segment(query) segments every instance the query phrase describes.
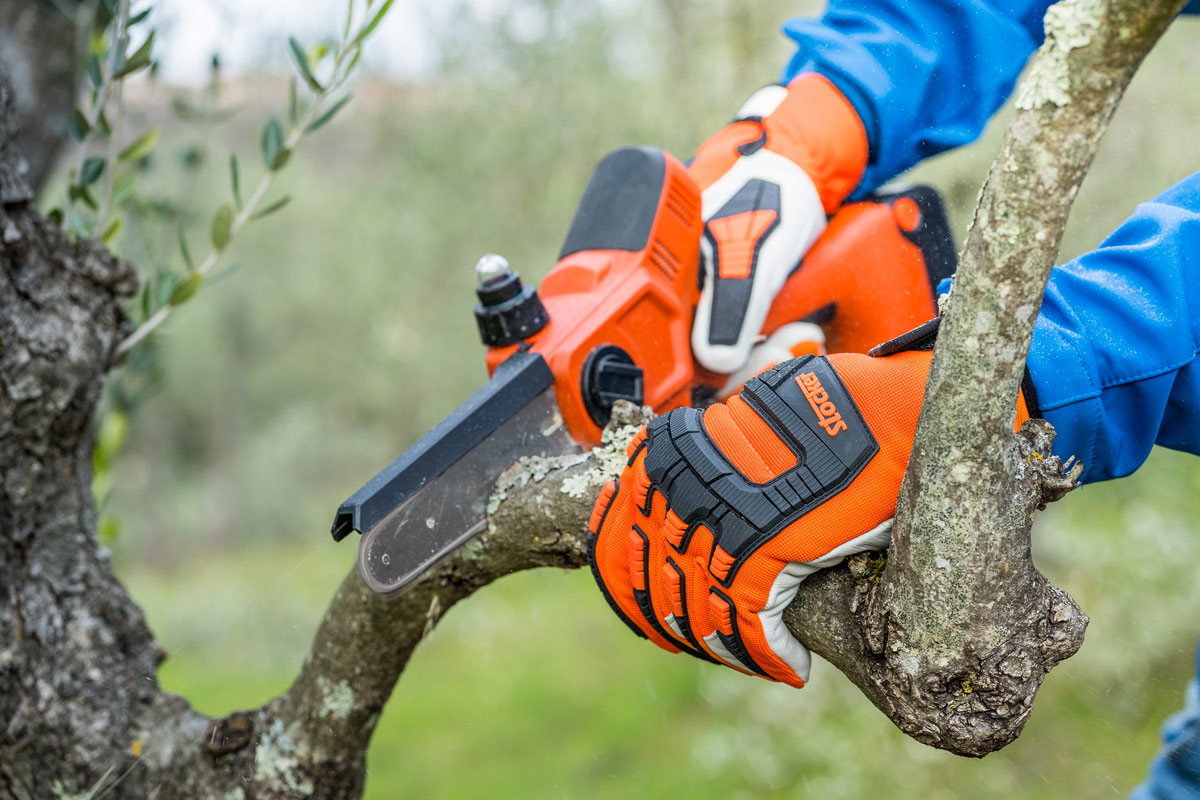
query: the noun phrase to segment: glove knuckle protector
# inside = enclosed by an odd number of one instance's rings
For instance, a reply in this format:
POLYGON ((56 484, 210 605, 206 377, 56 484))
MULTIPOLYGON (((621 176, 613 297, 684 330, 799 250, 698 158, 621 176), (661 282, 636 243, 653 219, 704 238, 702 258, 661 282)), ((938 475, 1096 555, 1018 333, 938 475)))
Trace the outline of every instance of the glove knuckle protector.
POLYGON ((652 421, 629 447, 629 461, 618 483, 605 488, 589 526, 589 555, 595 576, 614 608, 630 626, 668 650, 679 651, 801 687, 809 674, 809 654, 783 626, 782 614, 805 576, 854 552, 886 545, 891 517, 911 443, 929 358, 926 352, 877 360, 861 356, 807 356, 785 362, 748 381, 739 396, 705 410, 679 409, 652 421), (843 368, 867 394, 862 409, 839 372, 843 368))

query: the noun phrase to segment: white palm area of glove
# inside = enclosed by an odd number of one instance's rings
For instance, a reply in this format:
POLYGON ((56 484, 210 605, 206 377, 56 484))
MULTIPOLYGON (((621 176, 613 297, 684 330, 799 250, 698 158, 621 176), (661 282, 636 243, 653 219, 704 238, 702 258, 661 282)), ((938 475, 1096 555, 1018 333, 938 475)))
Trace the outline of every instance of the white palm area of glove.
MULTIPOLYGON (((706 223, 725 208, 750 182, 758 181, 777 186, 779 190, 779 214, 774 226, 758 241, 754 256, 749 297, 735 342, 712 342, 714 294, 719 281, 727 280, 719 274, 713 236, 705 235, 701 241, 701 262, 704 278, 693 326, 692 349, 698 362, 712 371, 729 375, 740 372, 747 366, 772 302, 789 276, 826 227, 826 215, 815 184, 805 170, 787 158, 771 151, 769 140, 766 146, 749 155, 741 156, 727 172, 702 191, 702 215, 706 223)), ((786 98, 787 88, 772 85, 756 92, 739 111, 737 119, 767 117, 786 98)))

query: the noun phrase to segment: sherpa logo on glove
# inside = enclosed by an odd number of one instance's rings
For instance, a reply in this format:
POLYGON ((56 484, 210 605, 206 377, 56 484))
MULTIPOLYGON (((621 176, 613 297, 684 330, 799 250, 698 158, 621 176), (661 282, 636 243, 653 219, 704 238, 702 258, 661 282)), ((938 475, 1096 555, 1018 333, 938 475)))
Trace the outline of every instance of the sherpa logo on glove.
POLYGON ((797 377, 796 381, 816 416, 818 423, 826 432, 829 436, 834 437, 840 432, 849 429, 845 422, 814 372, 807 372, 797 377))

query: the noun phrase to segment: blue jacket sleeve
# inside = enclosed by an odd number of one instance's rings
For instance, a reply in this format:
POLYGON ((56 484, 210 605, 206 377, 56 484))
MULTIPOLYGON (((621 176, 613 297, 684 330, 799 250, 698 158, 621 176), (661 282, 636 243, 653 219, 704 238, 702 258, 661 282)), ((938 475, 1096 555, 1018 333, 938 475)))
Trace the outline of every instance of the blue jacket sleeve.
MULTIPOLYGON (((992 115, 1008 98, 1026 61, 1043 39, 1043 18, 1051 0, 831 0, 821 19, 796 18, 784 24, 784 33, 796 42, 798 49, 783 73, 785 83, 801 72, 816 71, 830 79, 855 106, 866 127, 870 149, 868 168, 855 196, 866 193, 930 155, 974 141, 992 115)), ((1186 11, 1200 13, 1200 0, 1192 0, 1186 11)))
POLYGON ((1140 467, 1155 444, 1200 455, 1200 360, 1196 359, 1200 337, 1200 173, 1196 173, 1153 201, 1144 204, 1096 250, 1053 270, 1034 332, 1028 363, 1039 409, 1058 431, 1055 452, 1075 455, 1085 463, 1084 482, 1094 482, 1127 475, 1140 467))

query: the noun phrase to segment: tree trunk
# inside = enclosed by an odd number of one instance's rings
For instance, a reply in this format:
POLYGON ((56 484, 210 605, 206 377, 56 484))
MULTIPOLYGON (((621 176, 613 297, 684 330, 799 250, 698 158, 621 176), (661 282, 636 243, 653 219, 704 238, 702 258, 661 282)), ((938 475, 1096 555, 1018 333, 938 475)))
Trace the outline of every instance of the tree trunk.
POLYGON ((82 7, 79 0, 59 0, 62 11, 54 9, 48 0, 0 0, 0 70, 8 74, 14 98, 16 154, 25 161, 22 169, 29 184, 36 188, 40 187, 50 172, 66 140, 70 116, 75 104, 77 65, 78 33, 91 27, 81 21, 79 26, 64 11, 79 12, 82 7))
MULTIPOLYGON (((601 447, 586 457, 522 460, 497 485, 490 530, 392 600, 377 598, 352 571, 336 594, 291 690, 260 708, 212 721, 158 688, 155 671, 163 656, 138 609, 113 576, 96 536, 90 477, 92 415, 116 345, 127 328, 120 307, 135 291, 134 271, 90 241, 72 241, 36 211, 13 151, 13 93, 0 70, 0 552, 0 800, 61 796, 242 798, 359 797, 364 782, 364 753, 383 706, 413 651, 452 604, 506 573, 538 566, 583 566, 585 521, 601 484, 621 470, 625 442, 647 417, 632 406, 619 409, 601 447)), ((1020 107, 983 194, 938 346, 886 570, 878 559, 863 555, 807 580, 785 618, 795 635, 846 673, 899 728, 926 743, 973 756, 992 751, 1018 736, 1045 671, 1078 648, 1086 619, 1065 594, 1047 584, 1029 562, 1029 523, 1034 510, 1073 483, 1049 452, 1052 433, 1043 422, 1010 434, 1016 389, 1036 312, 1071 201, 1111 112, 1137 65, 1183 2, 1065 0, 1051 11, 1048 40, 1019 92, 1020 107)))

